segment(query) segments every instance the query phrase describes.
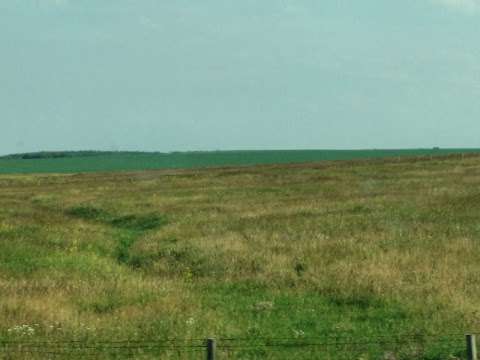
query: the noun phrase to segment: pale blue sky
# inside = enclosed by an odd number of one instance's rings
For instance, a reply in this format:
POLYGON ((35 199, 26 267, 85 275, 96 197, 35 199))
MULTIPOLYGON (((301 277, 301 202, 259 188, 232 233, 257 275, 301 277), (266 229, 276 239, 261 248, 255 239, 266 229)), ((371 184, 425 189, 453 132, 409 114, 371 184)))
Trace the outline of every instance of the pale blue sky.
POLYGON ((480 147, 480 0, 176 0, 2 0, 0 7, 0 154, 41 150, 115 149, 172 151, 177 150, 252 149, 455 147, 480 147))

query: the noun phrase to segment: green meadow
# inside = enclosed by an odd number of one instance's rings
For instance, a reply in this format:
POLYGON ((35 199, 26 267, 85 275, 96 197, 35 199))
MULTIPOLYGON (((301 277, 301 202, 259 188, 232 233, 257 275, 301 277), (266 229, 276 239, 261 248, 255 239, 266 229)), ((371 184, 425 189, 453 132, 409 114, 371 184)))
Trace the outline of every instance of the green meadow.
POLYGON ((480 149, 436 149, 375 150, 310 150, 246 151, 187 152, 165 153, 123 152, 52 152, 23 154, 0 157, 0 173, 65 173, 88 172, 126 171, 192 168, 234 166, 247 166, 264 164, 282 164, 340 160, 373 159, 377 158, 445 155, 465 153, 479 153, 480 149))
POLYGON ((476 155, 452 155, 441 157, 400 157, 355 161, 318 161, 317 157, 373 157, 381 153, 275 152, 103 156, 36 160, 3 159, 1 166, 0 191, 0 358, 17 359, 74 358, 76 345, 126 340, 130 344, 178 339, 188 346, 171 349, 159 346, 145 351, 101 349, 93 358, 184 359, 203 359, 202 339, 210 336, 219 339, 219 359, 397 359, 465 359, 463 332, 480 330, 480 252, 478 248, 480 236, 480 157, 476 155), (346 338, 352 348, 271 346, 267 339, 284 339, 297 343, 346 338), (123 170, 183 166, 215 166, 232 165, 226 168, 59 174, 72 172, 119 169, 123 170), (25 352, 24 343, 64 344, 75 340, 49 357, 39 351, 25 352), (279 162, 301 161, 308 163, 234 167, 252 162, 279 162), (380 335, 392 338, 408 336, 409 341, 364 341, 380 335), (54 174, 12 174, 12 172, 34 172, 58 172, 54 174))

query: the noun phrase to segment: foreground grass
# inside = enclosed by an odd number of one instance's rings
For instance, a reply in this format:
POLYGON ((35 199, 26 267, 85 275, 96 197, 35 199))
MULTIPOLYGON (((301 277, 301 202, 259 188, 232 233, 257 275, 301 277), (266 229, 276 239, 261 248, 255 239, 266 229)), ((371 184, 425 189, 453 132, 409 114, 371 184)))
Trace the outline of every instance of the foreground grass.
MULTIPOLYGON (((480 253, 478 249, 480 204, 480 156, 349 162, 228 169, 70 175, 0 175, 0 341, 94 341, 163 339, 167 338, 200 339, 210 336, 247 339, 318 338, 324 336, 345 336, 357 340, 380 333, 425 335, 457 333, 480 328, 480 253)), ((445 347, 425 340, 424 347, 378 348, 373 345, 349 353, 349 359, 373 359, 385 357, 388 349, 400 359, 445 359, 463 356, 458 346, 445 347)), ((339 359, 338 352, 330 349, 286 349, 272 352, 253 345, 223 352, 224 358, 266 359, 339 359)), ((202 358, 203 354, 167 352, 162 348, 154 350, 153 358, 202 358)), ((137 358, 149 358, 150 354, 137 354, 137 358)))

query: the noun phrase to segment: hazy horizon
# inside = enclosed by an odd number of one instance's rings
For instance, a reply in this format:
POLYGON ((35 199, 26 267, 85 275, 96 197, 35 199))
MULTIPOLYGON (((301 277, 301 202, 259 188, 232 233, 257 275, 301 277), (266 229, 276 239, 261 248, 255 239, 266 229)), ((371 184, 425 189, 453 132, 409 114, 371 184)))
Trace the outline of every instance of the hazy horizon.
POLYGON ((480 127, 480 49, 478 45, 480 10, 480 0, 409 0, 403 1, 367 0, 363 2, 297 0, 231 1, 207 0, 198 4, 182 0, 174 3, 161 0, 107 0, 101 3, 91 0, 25 0, 0 3, 0 21, 4 30, 0 34, 0 155, 38 151, 101 150, 141 151, 292 150, 474 148, 480 147, 477 135, 480 127))
POLYGON ((470 147, 459 148, 449 147, 437 147, 423 148, 420 147, 416 148, 350 148, 334 149, 328 148, 320 149, 304 149, 300 148, 292 149, 283 149, 275 148, 263 150, 255 149, 245 149, 241 150, 235 149, 222 150, 218 149, 204 150, 162 151, 150 150, 151 151, 122 149, 118 150, 100 150, 92 149, 70 150, 42 150, 27 152, 0 154, 0 157, 7 157, 27 154, 48 153, 95 153, 104 154, 117 153, 137 153, 149 155, 161 154, 170 155, 178 153, 214 153, 218 152, 220 153, 259 152, 342 152, 381 152, 410 151, 420 151, 439 150, 443 151, 456 150, 475 151, 480 150, 480 148, 470 147))

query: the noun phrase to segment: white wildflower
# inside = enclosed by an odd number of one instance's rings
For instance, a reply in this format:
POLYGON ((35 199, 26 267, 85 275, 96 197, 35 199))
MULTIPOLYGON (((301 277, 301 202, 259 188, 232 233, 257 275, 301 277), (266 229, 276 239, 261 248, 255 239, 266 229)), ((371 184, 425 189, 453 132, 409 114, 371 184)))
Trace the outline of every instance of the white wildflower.
POLYGON ((305 332, 303 330, 299 329, 294 329, 293 331, 295 339, 296 338, 300 338, 305 336, 305 332))
POLYGON ((25 324, 23 325, 17 325, 11 328, 7 329, 7 332, 11 334, 14 334, 20 336, 32 336, 35 334, 35 330, 33 326, 25 324))

